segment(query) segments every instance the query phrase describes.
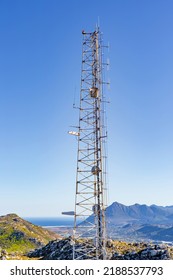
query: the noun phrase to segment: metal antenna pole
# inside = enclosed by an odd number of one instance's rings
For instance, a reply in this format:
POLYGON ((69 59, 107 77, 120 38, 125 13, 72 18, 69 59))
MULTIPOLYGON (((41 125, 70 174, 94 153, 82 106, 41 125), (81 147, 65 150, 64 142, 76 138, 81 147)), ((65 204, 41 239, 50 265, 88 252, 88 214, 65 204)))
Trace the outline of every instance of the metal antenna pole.
POLYGON ((79 111, 79 128, 76 134, 78 138, 77 170, 76 175, 76 192, 75 201, 74 224, 74 232, 73 237, 74 241, 73 252, 73 259, 106 259, 106 236, 105 213, 106 204, 105 203, 105 192, 106 188, 105 181, 105 162, 106 158, 104 154, 104 149, 105 139, 107 135, 105 131, 103 103, 104 104, 102 70, 102 43, 101 34, 98 28, 93 32, 88 32, 82 31, 83 37, 82 63, 81 78, 80 102, 79 111))

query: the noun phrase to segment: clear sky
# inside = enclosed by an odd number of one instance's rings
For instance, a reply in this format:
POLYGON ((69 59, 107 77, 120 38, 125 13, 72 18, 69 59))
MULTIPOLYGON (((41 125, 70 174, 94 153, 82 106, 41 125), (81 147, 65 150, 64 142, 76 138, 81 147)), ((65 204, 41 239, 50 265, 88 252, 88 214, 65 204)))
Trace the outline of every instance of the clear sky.
POLYGON ((78 125, 78 111, 73 109, 74 96, 78 102, 80 89, 82 36, 81 30, 93 31, 99 18, 105 44, 110 43, 110 73, 111 89, 106 93, 111 104, 107 106, 108 126, 109 205, 114 201, 129 205, 136 203, 167 205, 173 205, 173 35, 173 1, 165 0, 85 0, 0 0, 0 7, 0 215, 11 213, 16 213, 21 216, 59 216, 62 211, 74 210, 77 141, 67 133, 71 125, 78 125))

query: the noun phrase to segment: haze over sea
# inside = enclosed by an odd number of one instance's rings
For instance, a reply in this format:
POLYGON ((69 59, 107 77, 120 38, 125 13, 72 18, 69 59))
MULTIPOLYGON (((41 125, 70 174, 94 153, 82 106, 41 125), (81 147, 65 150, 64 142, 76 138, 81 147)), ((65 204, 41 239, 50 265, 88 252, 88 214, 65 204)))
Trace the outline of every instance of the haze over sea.
POLYGON ((73 218, 54 217, 24 217, 24 219, 30 222, 35 225, 45 227, 72 227, 73 225, 73 218))

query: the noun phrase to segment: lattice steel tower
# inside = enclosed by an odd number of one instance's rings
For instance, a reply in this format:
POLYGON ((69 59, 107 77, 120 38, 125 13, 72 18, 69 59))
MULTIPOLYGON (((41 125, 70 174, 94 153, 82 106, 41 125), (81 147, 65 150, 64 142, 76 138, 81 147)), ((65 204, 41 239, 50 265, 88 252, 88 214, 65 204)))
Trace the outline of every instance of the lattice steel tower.
POLYGON ((80 102, 79 111, 79 123, 78 132, 74 133, 70 133, 77 135, 78 141, 77 169, 76 176, 76 186, 74 232, 73 236, 74 240, 73 255, 73 259, 106 259, 106 228, 105 219, 106 197, 106 164, 105 146, 107 135, 105 123, 105 98, 103 94, 105 82, 103 80, 103 68, 106 63, 103 63, 103 53, 102 36, 98 27, 94 32, 88 32, 82 31, 83 37, 82 63, 81 78, 80 102))

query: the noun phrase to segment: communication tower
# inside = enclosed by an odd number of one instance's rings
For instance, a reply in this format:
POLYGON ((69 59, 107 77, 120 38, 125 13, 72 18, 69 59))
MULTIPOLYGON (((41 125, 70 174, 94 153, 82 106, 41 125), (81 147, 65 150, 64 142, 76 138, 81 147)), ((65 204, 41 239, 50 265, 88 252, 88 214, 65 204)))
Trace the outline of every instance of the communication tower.
POLYGON ((76 181, 75 208, 74 215, 73 246, 73 259, 106 259, 106 223, 105 219, 106 199, 106 151, 105 147, 107 135, 105 120, 105 107, 104 84, 106 84, 103 80, 103 67, 108 63, 103 63, 103 52, 102 35, 98 27, 94 32, 88 32, 82 31, 83 36, 82 51, 81 87, 80 92, 79 119, 78 132, 70 132, 70 134, 76 135, 78 140, 77 164, 76 181))

